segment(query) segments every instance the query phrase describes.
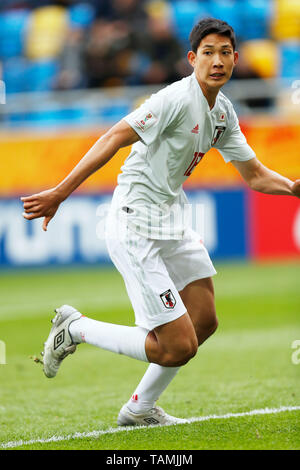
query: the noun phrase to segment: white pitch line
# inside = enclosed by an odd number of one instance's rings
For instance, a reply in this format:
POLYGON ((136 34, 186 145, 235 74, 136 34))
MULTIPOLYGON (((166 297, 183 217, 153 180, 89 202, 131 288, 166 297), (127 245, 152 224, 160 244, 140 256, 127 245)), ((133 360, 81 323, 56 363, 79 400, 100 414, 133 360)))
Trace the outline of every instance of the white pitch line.
MULTIPOLYGON (((113 434, 121 432, 128 432, 134 430, 147 429, 158 426, 128 426, 126 427, 122 427, 110 428, 106 430, 101 430, 81 433, 79 432, 63 436, 54 436, 44 439, 39 439, 12 441, 0 444, 0 449, 5 449, 12 448, 39 443, 47 443, 63 441, 68 441, 76 439, 91 438, 98 438, 104 435, 113 434)), ((187 419, 185 424, 188 424, 218 419, 223 419, 236 418, 248 416, 275 414, 283 412, 300 411, 300 406, 283 406, 279 408, 269 408, 252 410, 247 412, 233 413, 229 413, 222 415, 211 415, 199 417, 194 417, 187 419)), ((175 425, 161 425, 158 427, 173 426, 175 425)))

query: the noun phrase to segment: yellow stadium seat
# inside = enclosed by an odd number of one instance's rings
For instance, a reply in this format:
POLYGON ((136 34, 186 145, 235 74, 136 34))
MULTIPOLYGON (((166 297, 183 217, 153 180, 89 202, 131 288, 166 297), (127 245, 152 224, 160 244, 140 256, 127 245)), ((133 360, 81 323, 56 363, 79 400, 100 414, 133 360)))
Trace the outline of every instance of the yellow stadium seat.
POLYGON ((25 52, 27 57, 33 60, 56 58, 60 52, 61 52, 68 29, 68 13, 65 8, 57 6, 49 6, 39 8, 33 11, 27 33, 25 52))
POLYGON ((271 31, 274 38, 278 40, 296 39, 300 39, 300 0, 274 0, 274 14, 273 18, 271 22, 271 31))
POLYGON ((247 61, 260 77, 265 78, 271 78, 276 76, 278 72, 279 62, 279 52, 277 44, 271 40, 253 40, 245 42, 241 46, 241 52, 247 59, 247 61))
POLYGON ((154 0, 152 1, 151 1, 145 5, 145 8, 150 17, 157 18, 170 18, 171 16, 171 9, 169 4, 163 0, 154 0))

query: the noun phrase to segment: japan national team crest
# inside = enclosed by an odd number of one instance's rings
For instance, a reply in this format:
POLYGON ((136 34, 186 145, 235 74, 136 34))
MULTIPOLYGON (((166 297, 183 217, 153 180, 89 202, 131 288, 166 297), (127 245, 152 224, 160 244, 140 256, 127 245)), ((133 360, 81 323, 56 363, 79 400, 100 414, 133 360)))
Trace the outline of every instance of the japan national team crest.
POLYGON ((176 300, 170 289, 160 295, 160 297, 165 307, 169 309, 174 308, 174 307, 176 304, 176 300))
POLYGON ((212 146, 216 144, 224 133, 226 129, 226 127, 224 126, 216 126, 214 131, 213 138, 211 144, 212 146))

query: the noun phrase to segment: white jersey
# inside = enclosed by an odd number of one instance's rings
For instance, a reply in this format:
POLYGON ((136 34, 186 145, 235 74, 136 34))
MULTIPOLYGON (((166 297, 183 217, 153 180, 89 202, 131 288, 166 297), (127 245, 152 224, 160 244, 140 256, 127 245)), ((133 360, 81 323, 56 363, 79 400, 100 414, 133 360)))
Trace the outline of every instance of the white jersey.
POLYGON ((231 103, 220 91, 212 111, 194 74, 170 85, 154 94, 137 109, 124 118, 140 137, 140 141, 134 144, 130 153, 121 169, 122 173, 118 177, 118 184, 114 192, 112 208, 123 219, 125 218, 129 227, 144 237, 158 239, 180 239, 187 227, 186 211, 183 209, 189 204, 181 186, 212 146, 218 149, 226 162, 233 160, 245 161, 254 158, 255 154, 248 144, 240 128, 238 119, 231 103))

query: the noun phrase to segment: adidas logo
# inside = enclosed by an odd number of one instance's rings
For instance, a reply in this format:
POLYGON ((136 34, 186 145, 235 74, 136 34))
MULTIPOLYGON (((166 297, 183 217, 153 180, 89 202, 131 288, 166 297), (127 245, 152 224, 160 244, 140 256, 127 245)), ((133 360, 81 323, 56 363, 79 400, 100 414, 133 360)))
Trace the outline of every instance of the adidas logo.
POLYGON ((191 132, 197 134, 199 133, 199 125, 197 124, 192 130, 191 132))

